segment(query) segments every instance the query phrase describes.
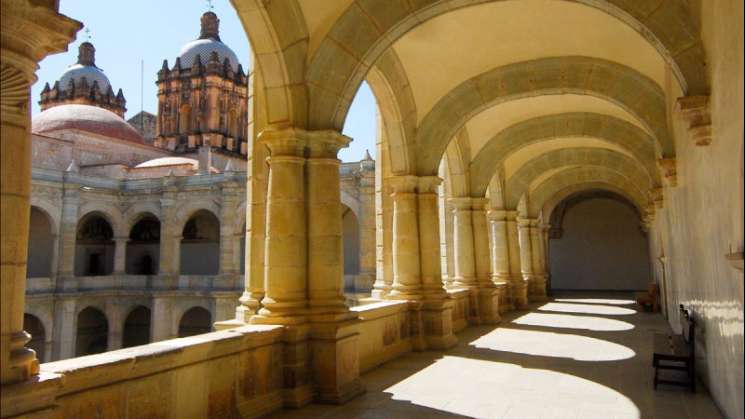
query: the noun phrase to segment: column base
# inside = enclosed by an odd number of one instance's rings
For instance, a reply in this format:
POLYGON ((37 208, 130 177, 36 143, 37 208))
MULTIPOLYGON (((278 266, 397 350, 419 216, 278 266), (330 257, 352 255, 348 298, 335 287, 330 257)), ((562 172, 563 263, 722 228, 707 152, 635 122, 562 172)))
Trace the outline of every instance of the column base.
POLYGON ((359 376, 359 359, 357 319, 347 320, 347 321, 331 323, 312 323, 310 330, 310 344, 312 356, 312 376, 317 388, 317 401, 325 403, 341 404, 365 392, 365 387, 359 376))
POLYGON ((284 346, 282 361, 282 367, 283 386, 282 395, 283 403, 284 407, 298 408, 306 405, 312 402, 315 395, 309 375, 308 364, 311 360, 308 342, 310 330, 310 325, 306 323, 303 324, 286 326, 282 338, 284 346))
POLYGON ((512 298, 513 304, 515 309, 523 309, 529 306, 528 292, 528 282, 523 279, 518 279, 511 282, 512 288, 512 298))
POLYGON ((457 338, 453 333, 452 319, 453 301, 447 299, 439 301, 426 302, 422 305, 421 312, 421 316, 423 327, 424 342, 428 348, 438 350, 443 350, 451 348, 457 344, 457 338))
POLYGON ((479 305, 478 303, 479 311, 479 320, 480 324, 500 324, 501 318, 499 311, 500 303, 499 299, 500 297, 500 293, 498 289, 493 287, 485 287, 479 289, 478 293, 479 305))
POLYGON ((546 285, 547 281, 544 276, 531 276, 529 298, 531 302, 544 302, 548 300, 546 289, 546 285))

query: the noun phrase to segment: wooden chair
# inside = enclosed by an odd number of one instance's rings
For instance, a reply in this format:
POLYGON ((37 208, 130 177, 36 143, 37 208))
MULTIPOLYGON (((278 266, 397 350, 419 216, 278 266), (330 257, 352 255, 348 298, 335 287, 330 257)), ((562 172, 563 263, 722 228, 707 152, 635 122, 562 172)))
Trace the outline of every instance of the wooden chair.
POLYGON ((655 368, 654 377, 654 387, 656 390, 658 383, 682 386, 687 386, 691 391, 695 392, 696 377, 695 370, 695 323, 689 311, 680 304, 680 311, 679 316, 682 329, 682 334, 678 335, 674 334, 654 334, 654 341, 653 366, 655 368), (686 372, 687 377, 687 381, 680 381, 660 378, 659 375, 660 370, 673 370, 686 372))
POLYGON ((637 292, 635 295, 636 302, 645 310, 650 310, 653 312, 659 311, 659 286, 655 283, 650 283, 646 292, 637 292))

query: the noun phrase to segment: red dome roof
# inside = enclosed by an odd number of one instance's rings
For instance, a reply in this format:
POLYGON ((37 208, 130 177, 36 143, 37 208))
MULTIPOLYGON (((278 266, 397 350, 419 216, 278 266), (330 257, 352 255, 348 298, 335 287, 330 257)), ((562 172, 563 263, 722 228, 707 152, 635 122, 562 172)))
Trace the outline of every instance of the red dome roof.
POLYGON ((116 114, 103 108, 88 105, 76 104, 66 104, 47 109, 33 118, 31 132, 36 133, 46 133, 54 131, 69 129, 75 129, 95 134, 141 144, 144 144, 144 139, 137 130, 116 114))

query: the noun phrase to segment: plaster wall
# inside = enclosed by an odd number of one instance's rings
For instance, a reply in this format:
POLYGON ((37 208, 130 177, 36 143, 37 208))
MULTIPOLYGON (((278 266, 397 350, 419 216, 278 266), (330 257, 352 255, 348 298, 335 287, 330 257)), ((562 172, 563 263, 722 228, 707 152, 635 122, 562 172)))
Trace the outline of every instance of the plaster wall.
POLYGON ((565 215, 562 226, 563 234, 561 238, 550 240, 551 287, 555 289, 616 290, 645 290, 650 280, 650 269, 647 238, 641 231, 639 218, 629 205, 610 199, 590 199, 571 207, 565 215))
MULTIPOLYGON (((698 146, 688 137, 685 122, 677 117, 672 120, 677 158, 677 187, 665 189, 665 207, 658 214, 650 236, 653 240, 651 250, 653 258, 659 258, 655 272, 665 292, 667 316, 673 328, 678 329, 677 304, 683 304, 692 309, 697 323, 697 365, 698 371, 723 413, 729 418, 744 417, 743 401, 743 273, 732 266, 724 255, 743 251, 743 4, 739 1, 705 1, 694 2, 700 9, 702 38, 707 55, 711 88, 710 107, 712 122, 712 143, 707 146, 698 146)), ((673 115, 675 97, 670 97, 669 112, 673 115)))

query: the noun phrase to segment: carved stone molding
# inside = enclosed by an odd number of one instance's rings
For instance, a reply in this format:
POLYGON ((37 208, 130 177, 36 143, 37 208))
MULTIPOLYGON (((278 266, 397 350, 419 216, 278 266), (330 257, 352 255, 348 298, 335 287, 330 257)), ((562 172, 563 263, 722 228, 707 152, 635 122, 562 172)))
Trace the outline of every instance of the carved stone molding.
POLYGON ((711 119, 709 101, 709 96, 689 96, 687 97, 682 97, 677 100, 677 110, 688 123, 688 133, 698 146, 705 146, 710 144, 712 140, 711 119))
POLYGON ((658 160, 658 165, 660 169, 662 175, 665 180, 670 187, 674 187, 677 186, 676 158, 662 158, 658 160))

